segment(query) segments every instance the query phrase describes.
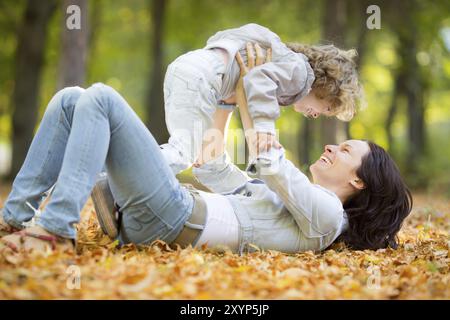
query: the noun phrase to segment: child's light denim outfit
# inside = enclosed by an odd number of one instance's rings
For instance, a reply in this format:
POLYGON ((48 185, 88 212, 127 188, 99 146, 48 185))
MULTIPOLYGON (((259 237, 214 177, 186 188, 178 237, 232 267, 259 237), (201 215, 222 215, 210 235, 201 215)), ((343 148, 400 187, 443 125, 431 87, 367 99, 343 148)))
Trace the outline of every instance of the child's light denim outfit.
POLYGON ((212 50, 199 49, 188 53, 178 58, 168 66, 164 83, 165 115, 166 123, 170 136, 168 143, 161 145, 164 156, 175 174, 190 167, 197 159, 202 149, 203 136, 206 130, 213 126, 213 117, 220 99, 219 91, 222 85, 222 78, 225 68, 224 63, 218 53, 212 50))
POLYGON ((280 106, 290 105, 308 94, 315 78, 314 73, 305 55, 291 51, 275 33, 264 27, 254 24, 248 24, 239 28, 220 31, 208 40, 205 48, 189 52, 179 57, 168 66, 164 86, 166 123, 171 136, 167 144, 162 145, 163 153, 175 174, 188 168, 197 160, 202 147, 203 133, 212 126, 213 116, 217 108, 230 108, 221 102, 233 96, 240 72, 235 56, 238 50, 246 63, 246 46, 248 42, 257 43, 265 50, 272 48, 272 62, 252 68, 244 78, 244 85, 250 114, 253 118, 255 131, 275 133, 275 120, 280 116, 280 106), (223 48, 228 55, 227 66, 223 56, 211 48, 223 48))
POLYGON ((13 183, 12 189, 6 201, 3 211, 5 221, 18 228, 22 228, 22 223, 33 219, 34 211, 26 203, 37 209, 46 193, 54 185, 50 200, 37 221, 37 225, 57 235, 73 239, 77 236, 74 224, 79 222, 80 212, 89 197, 97 176, 105 165, 108 175, 109 183, 115 200, 123 212, 120 242, 149 243, 158 238, 171 243, 180 232, 192 212, 194 201, 190 192, 179 184, 160 151, 159 146, 149 131, 125 100, 111 87, 98 83, 85 90, 78 87, 65 88, 57 93, 51 100, 31 145, 24 163, 13 183))

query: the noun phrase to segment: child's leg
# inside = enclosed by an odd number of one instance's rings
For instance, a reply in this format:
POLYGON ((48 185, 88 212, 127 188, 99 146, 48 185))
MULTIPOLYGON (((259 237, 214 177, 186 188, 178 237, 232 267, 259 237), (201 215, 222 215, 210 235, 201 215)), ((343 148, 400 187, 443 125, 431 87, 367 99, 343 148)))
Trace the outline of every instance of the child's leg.
POLYGON ((168 143, 161 145, 162 152, 167 162, 175 174, 190 167, 198 158, 201 152, 203 139, 205 132, 213 126, 213 116, 216 109, 216 98, 207 79, 198 77, 194 74, 185 71, 183 65, 176 64, 169 67, 166 76, 164 86, 166 123, 170 136, 168 143))
POLYGON ((4 220, 9 224, 17 228, 22 228, 22 223, 31 219, 34 215, 33 209, 28 206, 27 202, 34 208, 38 208, 46 191, 47 191, 55 184, 62 164, 73 115, 74 107, 79 97, 83 93, 84 89, 77 87, 69 87, 60 91, 52 98, 47 107, 37 132, 33 139, 25 160, 19 172, 14 180, 11 191, 5 203, 3 210, 4 220))
POLYGON ((134 242, 146 242, 158 237, 169 242, 175 239, 185 222, 189 218, 193 205, 193 198, 187 190, 181 187, 165 161, 159 147, 151 134, 136 114, 126 102, 113 88, 100 84, 95 84, 86 90, 77 101, 63 163, 53 194, 37 224, 52 233, 69 238, 75 238, 76 234, 73 224, 79 222, 79 213, 88 198, 95 183, 96 177, 101 170, 105 162, 112 193, 123 214, 122 231, 127 238, 134 242))
POLYGON ((167 70, 164 82, 164 93, 166 122, 168 130, 171 136, 167 144, 161 146, 164 156, 175 174, 190 167, 197 161, 202 149, 204 134, 213 126, 213 117, 217 106, 222 84, 222 75, 225 70, 225 66, 221 56, 211 50, 199 49, 183 55, 170 64, 167 70))
POLYGON ((203 119, 201 115, 193 108, 191 109, 176 110, 176 113, 166 112, 166 122, 169 129, 170 137, 167 143, 160 146, 162 152, 173 173, 176 174, 186 169, 190 168, 197 159, 201 152, 203 136, 204 132, 211 126, 210 121, 203 119))

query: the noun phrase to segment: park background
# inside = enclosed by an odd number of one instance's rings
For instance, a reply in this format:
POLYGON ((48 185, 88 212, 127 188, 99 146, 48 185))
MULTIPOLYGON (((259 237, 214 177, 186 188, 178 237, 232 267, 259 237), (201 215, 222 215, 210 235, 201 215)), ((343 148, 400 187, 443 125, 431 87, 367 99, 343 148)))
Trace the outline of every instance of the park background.
MULTIPOLYGON (((161 144, 168 139, 164 118, 162 82, 167 65, 181 54, 204 46, 207 39, 218 31, 252 22, 267 26, 284 40, 313 44, 333 43, 346 49, 354 48, 359 52, 358 65, 368 104, 349 124, 330 119, 309 120, 285 107, 277 124, 288 158, 306 172, 308 165, 320 155, 324 144, 338 142, 347 138, 370 139, 389 150, 414 193, 414 209, 399 235, 401 244, 397 250, 389 249, 355 251, 337 246, 320 253, 307 252, 288 255, 270 250, 263 250, 243 256, 198 249, 172 250, 161 243, 138 249, 132 246, 119 247, 100 231, 90 200, 84 208, 77 243, 80 254, 74 257, 60 253, 41 258, 0 260, 0 299, 107 298, 243 299, 350 299, 354 298, 373 299, 450 299, 450 1, 389 0, 222 0, 0 0, 0 208, 8 193, 12 180, 20 168, 48 101, 58 89, 71 85, 87 86, 96 82, 103 82, 115 88, 122 94, 161 144), (73 290, 67 286, 65 273, 73 262, 82 269, 81 289, 73 290), (73 4, 81 8, 81 30, 67 30, 66 23, 68 6, 73 4), (380 7, 381 29, 368 29, 366 22, 371 14, 366 11, 370 4, 380 7)), ((237 111, 231 123, 232 129, 241 127, 237 111)), ((186 171, 179 179, 192 180, 190 172, 186 171)))
MULTIPOLYGON (((65 1, 60 0, 20 1, 0 0, 0 7, 0 172, 3 177, 10 180, 20 168, 34 133, 49 100, 58 89, 70 85, 88 86, 95 82, 104 82, 115 88, 126 98, 160 143, 166 142, 168 136, 164 120, 162 84, 166 66, 178 56, 190 50, 203 47, 209 37, 218 31, 252 22, 266 26, 275 32, 286 42, 293 41, 311 44, 332 43, 344 48, 354 48, 359 52, 358 63, 368 105, 348 124, 331 119, 309 120, 285 107, 277 124, 280 134, 280 140, 293 162, 303 168, 319 157, 324 144, 339 142, 346 138, 369 139, 388 149, 399 165, 409 185, 414 189, 450 194, 450 3, 445 1, 430 1, 400 0, 396 1, 308 0, 255 0, 241 1, 181 0, 125 1, 87 0, 65 1), (78 4, 81 9, 81 30, 68 30, 66 9, 71 4, 78 4), (370 4, 379 5, 381 29, 368 29, 366 22, 370 15, 366 10, 370 4)), ((238 112, 234 113, 231 129, 240 127, 238 112)))

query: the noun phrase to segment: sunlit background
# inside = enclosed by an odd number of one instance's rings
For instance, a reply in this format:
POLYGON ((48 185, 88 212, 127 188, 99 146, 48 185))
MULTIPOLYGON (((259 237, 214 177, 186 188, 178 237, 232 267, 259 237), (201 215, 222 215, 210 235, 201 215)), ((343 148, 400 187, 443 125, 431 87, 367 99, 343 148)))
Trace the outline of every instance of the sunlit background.
MULTIPOLYGON (((19 143, 13 131, 20 135, 27 127, 35 129, 49 100, 61 85, 61 73, 67 73, 67 52, 61 44, 67 31, 64 26, 67 15, 65 9, 70 3, 80 3, 87 23, 81 30, 87 44, 81 47, 73 46, 71 50, 86 56, 83 87, 101 81, 111 85, 123 95, 161 143, 168 137, 164 129, 162 94, 162 81, 166 66, 179 55, 205 45, 207 39, 217 31, 253 22, 266 26, 279 35, 282 40, 314 44, 331 42, 345 48, 356 48, 360 53, 358 62, 368 104, 348 125, 338 124, 328 120, 308 120, 286 107, 277 123, 281 142, 288 151, 288 157, 303 169, 318 157, 324 144, 336 142, 346 138, 369 139, 388 149, 399 165, 411 187, 431 192, 450 193, 450 1, 423 1, 271 0, 222 1, 202 0, 55 1, 20 1, 0 0, 0 173, 6 180, 16 175, 18 166, 23 162, 23 152, 12 153, 13 147, 23 150, 33 136, 27 135, 19 143), (35 81, 20 76, 18 63, 28 63, 27 70, 33 70, 33 59, 20 59, 21 41, 29 44, 34 41, 42 42, 43 60, 35 81), (48 6, 47 14, 39 23, 44 30, 42 39, 27 39, 26 35, 19 36, 24 26, 32 18, 26 12, 37 12, 36 2, 42 7, 48 6), (365 11, 370 4, 377 4, 381 10, 381 29, 368 30, 366 23, 369 14, 365 11), (36 91, 37 119, 32 116, 33 104, 20 105, 21 98, 14 95, 28 87, 36 91), (13 114, 20 109, 21 116, 14 127, 13 114)), ((240 127, 237 113, 230 124, 232 128, 240 127)))

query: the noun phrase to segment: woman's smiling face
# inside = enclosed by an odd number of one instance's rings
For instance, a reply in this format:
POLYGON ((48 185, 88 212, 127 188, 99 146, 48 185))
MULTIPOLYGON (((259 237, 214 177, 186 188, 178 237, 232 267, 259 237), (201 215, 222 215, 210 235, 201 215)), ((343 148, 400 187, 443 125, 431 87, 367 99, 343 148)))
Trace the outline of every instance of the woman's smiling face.
POLYGON ((324 152, 318 160, 310 166, 310 169, 314 182, 326 188, 333 190, 340 188, 347 188, 354 189, 354 191, 364 188, 363 182, 357 177, 356 172, 361 165, 363 157, 370 152, 369 146, 365 141, 357 140, 349 140, 337 145, 325 145, 324 152))

